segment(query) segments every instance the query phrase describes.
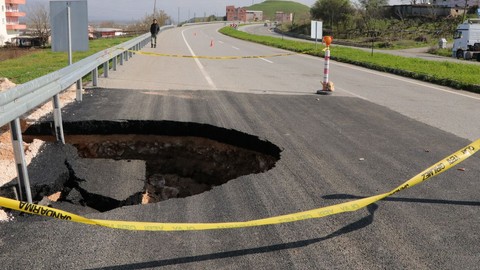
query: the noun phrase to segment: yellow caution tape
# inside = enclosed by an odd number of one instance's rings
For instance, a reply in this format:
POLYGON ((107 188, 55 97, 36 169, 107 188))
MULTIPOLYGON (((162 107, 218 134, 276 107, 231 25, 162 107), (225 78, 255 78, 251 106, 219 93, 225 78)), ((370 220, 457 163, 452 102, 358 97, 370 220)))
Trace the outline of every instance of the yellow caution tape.
POLYGON ((90 219, 54 208, 22 202, 6 198, 0 197, 0 206, 3 207, 28 213, 86 224, 103 226, 117 229, 132 230, 155 231, 183 231, 204 230, 223 229, 240 228, 278 224, 323 217, 340 213, 358 210, 405 189, 412 187, 445 171, 463 161, 479 150, 480 146, 480 138, 474 142, 458 151, 450 155, 441 161, 428 168, 396 188, 386 193, 334 205, 296 213, 255 220, 236 222, 208 223, 170 223, 148 222, 125 221, 90 219))
POLYGON ((166 54, 150 52, 140 51, 130 50, 126 50, 137 54, 138 54, 167 57, 188 58, 206 59, 221 60, 241 59, 258 58, 268 58, 284 56, 288 56, 297 54, 299 53, 292 53, 272 54, 268 55, 250 56, 196 56, 190 55, 170 54, 166 54))

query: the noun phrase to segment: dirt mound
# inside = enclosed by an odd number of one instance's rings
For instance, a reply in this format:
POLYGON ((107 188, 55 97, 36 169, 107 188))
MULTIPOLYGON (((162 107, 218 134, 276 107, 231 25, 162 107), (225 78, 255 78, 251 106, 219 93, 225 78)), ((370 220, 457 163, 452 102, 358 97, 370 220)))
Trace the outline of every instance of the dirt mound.
POLYGON ((0 78, 0 92, 16 86, 16 84, 12 82, 7 78, 0 78))

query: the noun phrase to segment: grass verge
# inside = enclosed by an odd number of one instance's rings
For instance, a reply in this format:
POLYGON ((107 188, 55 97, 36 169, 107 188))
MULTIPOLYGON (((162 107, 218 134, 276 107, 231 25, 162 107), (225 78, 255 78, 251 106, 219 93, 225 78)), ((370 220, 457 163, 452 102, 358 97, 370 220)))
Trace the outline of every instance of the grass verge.
MULTIPOLYGON (((331 46, 331 59, 336 61, 348 63, 376 70, 390 73, 450 87, 480 93, 480 65, 454 63, 446 61, 431 61, 415 58, 410 58, 378 53, 373 54, 357 49, 331 46)), ((319 44, 315 49, 315 44, 299 41, 283 39, 272 37, 255 35, 233 29, 229 27, 225 27, 219 30, 222 33, 229 36, 291 51, 322 57, 324 57, 324 46, 319 44)))
MULTIPOLYGON (((21 84, 40 77, 65 67, 68 65, 68 56, 67 52, 52 52, 50 48, 44 49, 36 49, 35 52, 13 59, 1 61, 0 70, 0 77, 5 77, 17 84, 21 84)), ((84 52, 73 52, 72 57, 74 63, 98 52, 117 45, 132 39, 132 37, 118 37, 120 38, 103 39, 91 40, 89 43, 89 50, 84 52)))

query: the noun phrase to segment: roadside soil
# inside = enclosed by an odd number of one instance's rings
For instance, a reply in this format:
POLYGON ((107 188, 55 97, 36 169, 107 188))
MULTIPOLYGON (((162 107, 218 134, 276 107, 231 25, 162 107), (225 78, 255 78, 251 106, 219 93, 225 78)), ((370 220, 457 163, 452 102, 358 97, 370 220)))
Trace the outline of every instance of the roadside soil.
MULTIPOLYGON (((12 144, 11 134, 10 132, 9 125, 0 126, 0 187, 13 180, 17 175, 12 144)), ((34 123, 39 119, 53 111, 53 106, 52 102, 48 102, 35 110, 25 115, 21 119, 21 124, 22 132, 30 125, 34 123)), ((38 152, 43 143, 42 141, 34 139, 32 143, 23 143, 25 156, 27 164, 28 165, 38 152)), ((72 86, 60 94, 60 101, 62 106, 75 101, 76 93, 76 87, 72 86)), ((3 91, 16 85, 12 83, 0 90, 3 91)))
MULTIPOLYGON (((11 181, 17 177, 16 165, 15 162, 10 129, 8 125, 0 126, 0 187, 11 181)), ((52 112, 53 108, 52 102, 47 102, 47 103, 25 115, 21 119, 21 124, 22 132, 30 125, 37 121, 42 117, 52 112)), ((34 140, 30 143, 23 143, 26 162, 27 166, 39 151, 44 142, 39 140, 34 140)), ((76 86, 72 85, 71 87, 61 93, 60 94, 60 102, 62 106, 75 101, 76 93, 76 86)), ((0 78, 0 92, 16 86, 15 84, 4 78, 0 78)), ((8 212, 5 211, 0 208, 0 222, 8 222, 13 220, 13 216, 8 212)))

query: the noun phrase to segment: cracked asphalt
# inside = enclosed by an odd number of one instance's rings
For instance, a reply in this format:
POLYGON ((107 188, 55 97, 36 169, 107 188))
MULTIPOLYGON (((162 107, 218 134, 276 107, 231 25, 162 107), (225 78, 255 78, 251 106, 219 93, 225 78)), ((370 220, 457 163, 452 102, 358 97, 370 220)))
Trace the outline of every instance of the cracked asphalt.
MULTIPOLYGON (((148 96, 149 103, 142 102, 147 96, 132 90, 110 89, 90 89, 82 102, 64 107, 64 121, 135 119, 186 121, 205 123, 256 135, 282 148, 281 158, 274 168, 264 173, 242 176, 208 192, 182 199, 172 199, 156 204, 129 206, 102 213, 88 213, 86 217, 104 219, 169 222, 215 222, 248 220, 302 211, 388 191, 451 153, 468 144, 466 140, 403 116, 386 108, 360 99, 348 97, 306 95, 300 96, 264 95, 218 91, 201 91, 167 92, 161 96, 148 96), (124 100, 141 103, 148 113, 126 104, 124 100), (182 110, 175 106, 160 112, 155 108, 165 108, 172 103, 182 104, 182 110)), ((134 232, 117 230, 43 218, 25 216, 0 225, 0 259, 4 268, 147 269, 161 267, 177 269, 235 269, 244 268, 267 269, 277 268, 328 269, 352 268, 359 269, 474 269, 479 259, 478 233, 480 204, 476 184, 480 174, 477 155, 460 164, 466 171, 450 170, 422 184, 360 210, 319 219, 272 226, 213 231, 171 232, 134 232)), ((88 171, 99 179, 120 178, 124 172, 122 166, 112 165, 109 170, 88 171)), ((45 159, 54 162, 59 155, 50 155, 45 159)), ((139 168, 128 172, 142 174, 143 170, 139 168)), ((43 165, 51 171, 56 166, 43 165)), ((59 163, 61 173, 66 167, 59 163)))

